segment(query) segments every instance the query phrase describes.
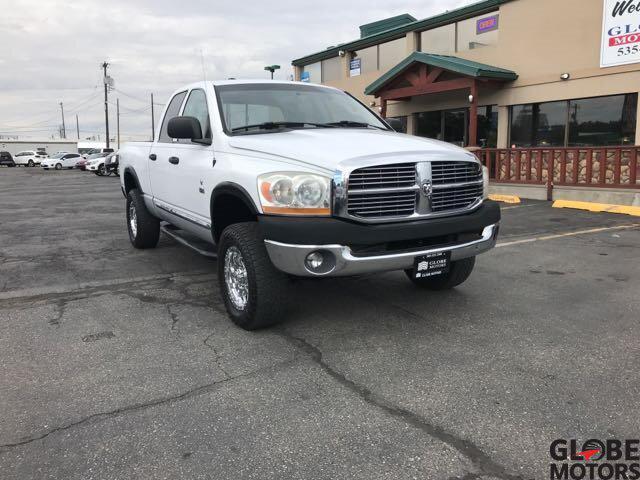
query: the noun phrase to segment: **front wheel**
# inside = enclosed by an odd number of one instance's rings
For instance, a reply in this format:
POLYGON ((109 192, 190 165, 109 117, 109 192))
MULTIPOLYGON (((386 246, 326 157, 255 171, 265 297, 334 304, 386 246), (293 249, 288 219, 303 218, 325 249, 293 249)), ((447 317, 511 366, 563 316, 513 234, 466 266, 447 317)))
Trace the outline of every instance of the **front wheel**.
POLYGON ((449 271, 445 274, 434 277, 414 278, 414 274, 413 270, 404 270, 410 281, 417 286, 430 290, 445 290, 454 288, 466 281, 472 272, 475 264, 475 257, 471 257, 456 261, 451 263, 449 271))
POLYGON ((28 167, 34 167, 35 165, 35 164, 33 160, 29 160, 28 163, 28 167))
POLYGON ((256 222, 232 224, 224 230, 220 239, 218 253, 218 273, 219 283, 226 309, 233 322, 244 330, 254 330, 272 325, 281 321, 286 308, 286 295, 287 277, 275 268, 271 262, 256 222))
POLYGON ((62 169, 62 165, 59 163, 55 165, 55 169, 57 170, 61 170, 62 169))
POLYGON ((96 172, 98 176, 104 176, 106 172, 104 164, 103 164, 102 165, 101 164, 96 172))
POLYGON ((160 221, 147 210, 142 193, 137 189, 132 189, 127 193, 126 213, 128 232, 130 240, 133 246, 138 249, 155 248, 159 240, 160 230, 160 221))

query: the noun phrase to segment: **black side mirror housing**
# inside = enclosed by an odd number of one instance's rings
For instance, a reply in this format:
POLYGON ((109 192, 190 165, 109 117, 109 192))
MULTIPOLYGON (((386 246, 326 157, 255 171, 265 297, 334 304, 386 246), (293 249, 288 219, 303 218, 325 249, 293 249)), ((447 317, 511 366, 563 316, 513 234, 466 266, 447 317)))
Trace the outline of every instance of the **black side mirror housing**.
POLYGON ((188 139, 195 143, 210 145, 212 140, 208 139, 204 139, 202 135, 202 129, 199 121, 197 118, 189 116, 178 116, 169 120, 167 127, 167 133, 169 137, 180 139, 188 139))

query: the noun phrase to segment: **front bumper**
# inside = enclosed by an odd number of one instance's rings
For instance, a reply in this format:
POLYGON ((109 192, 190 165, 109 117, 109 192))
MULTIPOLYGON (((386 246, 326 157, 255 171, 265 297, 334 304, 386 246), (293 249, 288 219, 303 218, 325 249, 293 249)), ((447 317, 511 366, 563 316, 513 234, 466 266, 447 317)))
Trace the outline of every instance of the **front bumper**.
POLYGON ((274 266, 283 272, 298 276, 347 276, 375 272, 409 269, 413 267, 414 257, 439 252, 451 252, 451 260, 454 261, 478 255, 494 247, 498 236, 500 216, 499 206, 493 202, 488 201, 481 207, 471 214, 414 222, 380 225, 362 225, 335 219, 307 219, 303 221, 270 217, 260 217, 266 249, 274 266), (313 252, 321 252, 326 262, 320 270, 313 271, 306 266, 306 257, 313 252), (312 237, 317 240, 309 243, 312 237))

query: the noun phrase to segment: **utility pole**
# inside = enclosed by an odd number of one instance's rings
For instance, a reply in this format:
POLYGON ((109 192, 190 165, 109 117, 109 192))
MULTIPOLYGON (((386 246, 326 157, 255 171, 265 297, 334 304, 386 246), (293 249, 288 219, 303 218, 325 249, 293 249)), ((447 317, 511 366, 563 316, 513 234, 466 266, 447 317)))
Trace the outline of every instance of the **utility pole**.
POLYGON ((152 92, 151 94, 151 106, 152 134, 152 141, 154 141, 155 137, 155 126, 154 107, 154 97, 152 92))
POLYGON ((116 99, 117 117, 117 148, 120 149, 120 119, 119 102, 119 98, 116 99))
POLYGON ((62 138, 66 139, 66 132, 64 115, 63 104, 61 101, 59 104, 61 108, 62 125, 62 129, 61 134, 62 138))
POLYGON ((105 117, 105 122, 106 144, 106 148, 109 148, 109 127, 108 104, 108 84, 107 67, 110 65, 105 61, 102 65, 104 76, 103 74, 104 90, 104 95, 105 117))
POLYGON ((79 123, 78 116, 77 114, 75 115, 76 119, 76 125, 77 135, 77 139, 80 140, 79 129, 79 123))

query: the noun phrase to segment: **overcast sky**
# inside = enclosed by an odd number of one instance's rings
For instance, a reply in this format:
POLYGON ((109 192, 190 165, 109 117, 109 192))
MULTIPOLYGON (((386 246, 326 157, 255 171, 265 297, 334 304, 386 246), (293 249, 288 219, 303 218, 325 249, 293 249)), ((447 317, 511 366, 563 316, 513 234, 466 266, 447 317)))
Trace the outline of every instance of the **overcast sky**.
MULTIPOLYGON (((111 92, 110 101, 114 103, 119 97, 121 109, 121 133, 143 139, 151 131, 150 92, 154 92, 156 104, 164 104, 169 94, 184 83, 201 80, 203 76, 202 50, 207 79, 242 78, 268 78, 263 66, 279 63, 282 67, 275 78, 286 79, 292 74, 291 60, 358 37, 359 25, 406 12, 420 19, 471 3, 467 0, 395 0, 391 2, 372 0, 271 1, 257 0, 226 1, 180 0, 0 0, 0 135, 10 133, 46 138, 57 132, 61 122, 59 102, 64 103, 68 138, 75 138, 75 115, 78 114, 82 138, 104 132, 104 118, 101 62, 106 59, 110 64, 109 73, 114 78, 116 91, 111 92)), ((110 106, 110 121, 115 132, 115 106, 110 106)), ((156 105, 156 119, 160 116, 162 105, 156 105)))

